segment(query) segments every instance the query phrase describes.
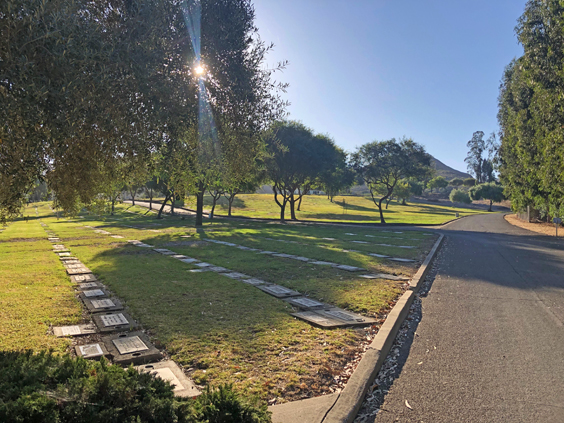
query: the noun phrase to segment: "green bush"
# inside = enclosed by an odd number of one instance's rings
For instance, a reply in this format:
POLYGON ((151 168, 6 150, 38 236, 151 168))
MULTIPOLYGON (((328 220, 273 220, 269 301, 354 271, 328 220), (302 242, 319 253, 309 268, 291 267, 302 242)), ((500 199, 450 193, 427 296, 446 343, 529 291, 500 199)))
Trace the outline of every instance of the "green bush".
POLYGON ((258 405, 257 400, 245 400, 238 396, 230 386, 222 386, 215 390, 209 388, 199 397, 193 400, 175 397, 170 384, 147 373, 139 373, 132 367, 124 369, 116 365, 110 365, 103 359, 98 362, 55 355, 50 352, 35 354, 31 352, 0 352, 0 422, 37 423, 43 422, 56 423, 203 423, 267 423, 271 421, 266 405, 258 405))
POLYGON ((455 202, 467 204, 473 203, 468 193, 465 191, 455 189, 451 191, 449 198, 451 202, 455 202))

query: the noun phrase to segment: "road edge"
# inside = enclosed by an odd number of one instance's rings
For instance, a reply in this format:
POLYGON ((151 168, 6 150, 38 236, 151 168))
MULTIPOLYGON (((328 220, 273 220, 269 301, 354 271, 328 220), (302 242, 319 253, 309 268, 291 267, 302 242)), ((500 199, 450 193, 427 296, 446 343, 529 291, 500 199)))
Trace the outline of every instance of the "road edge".
POLYGON ((410 288, 400 298, 391 311, 349 380, 334 404, 324 417, 321 423, 352 423, 360 408, 369 387, 377 375, 394 342, 396 335, 408 314, 411 305, 416 294, 423 282, 431 267, 431 263, 438 253, 445 236, 441 234, 417 272, 410 282, 410 288))

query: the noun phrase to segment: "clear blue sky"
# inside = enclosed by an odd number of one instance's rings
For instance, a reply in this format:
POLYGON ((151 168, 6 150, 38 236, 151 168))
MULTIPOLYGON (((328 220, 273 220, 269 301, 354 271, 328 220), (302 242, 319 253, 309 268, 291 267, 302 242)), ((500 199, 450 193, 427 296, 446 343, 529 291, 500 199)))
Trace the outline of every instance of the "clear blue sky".
POLYGON ((268 58, 270 66, 280 60, 289 60, 289 65, 285 71, 276 75, 276 79, 290 84, 286 99, 292 103, 289 109, 291 119, 299 120, 317 132, 329 134, 344 149, 350 151, 367 142, 407 136, 424 145, 429 153, 450 166, 465 172, 466 143, 474 131, 481 130, 488 134, 497 130, 497 100, 499 83, 505 66, 523 52, 514 33, 514 28, 525 7, 526 0, 254 0, 257 23, 262 40, 275 43, 275 48, 268 58))

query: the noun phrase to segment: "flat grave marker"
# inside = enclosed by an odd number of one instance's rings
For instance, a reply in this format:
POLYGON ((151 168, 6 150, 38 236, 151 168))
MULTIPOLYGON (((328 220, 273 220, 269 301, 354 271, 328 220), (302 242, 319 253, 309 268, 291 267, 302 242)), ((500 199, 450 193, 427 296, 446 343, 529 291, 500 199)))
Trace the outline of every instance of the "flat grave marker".
POLYGON ((228 269, 220 266, 211 266, 207 268, 212 272, 221 273, 231 272, 232 271, 228 269))
POLYGON ((314 311, 302 311, 295 313, 291 313, 291 315, 307 322, 314 326, 326 329, 347 326, 347 322, 327 316, 322 315, 314 311))
POLYGON ((411 279, 409 277, 392 275, 393 274, 367 274, 358 276, 367 279, 382 279, 398 281, 407 281, 411 279))
POLYGON ((97 331, 96 327, 91 324, 79 324, 77 325, 65 326, 57 327, 53 327, 54 336, 58 337, 73 336, 78 336, 96 333, 97 331))
POLYGON ((268 282, 256 278, 252 278, 250 279, 241 279, 242 282, 255 286, 268 284, 268 282))
POLYGON ((403 258, 397 258, 391 257, 393 258, 389 258, 389 260, 399 262, 415 262, 415 260, 403 258))
POLYGON ((82 274, 93 273, 89 269, 85 267, 80 267, 82 268, 67 268, 66 270, 68 275, 77 275, 82 274))
POLYGON ((194 397, 200 395, 200 392, 195 385, 183 372, 174 361, 170 360, 148 364, 136 367, 138 371, 150 373, 157 377, 159 377, 174 386, 174 395, 181 397, 194 397))
POLYGON ((69 257, 71 253, 69 252, 64 252, 60 253, 57 253, 59 257, 69 257))
POLYGON ((82 292, 81 295, 84 295, 84 297, 89 298, 99 297, 103 296, 107 296, 107 293, 105 292, 101 289, 90 289, 92 290, 87 290, 82 292))
POLYGON ((311 259, 306 257, 296 256, 291 258, 293 258, 293 259, 304 262, 309 262, 313 260, 311 259))
POLYGON ((228 277, 232 279, 238 280, 247 279, 251 279, 252 277, 241 273, 235 272, 231 272, 229 273, 224 273, 221 275, 228 277))
POLYGON ((307 310, 313 310, 318 309, 329 308, 330 306, 318 301, 305 297, 294 297, 284 300, 296 307, 307 310))
POLYGON ((271 255, 278 254, 277 252, 271 251, 261 251, 256 254, 266 254, 271 255))
POLYGON ((295 256, 290 254, 278 253, 277 254, 273 254, 273 256, 283 258, 294 258, 295 256))
POLYGON ((93 321, 101 332, 109 332, 126 331, 136 329, 138 325, 132 318, 130 315, 122 311, 120 312, 111 313, 103 314, 96 314, 92 316, 93 321))
POLYGON ((77 288, 83 291, 88 290, 95 288, 101 289, 99 288, 105 288, 103 287, 105 286, 98 282, 88 282, 84 283, 79 283, 77 288))
POLYGON ((86 266, 80 262, 81 261, 74 259, 76 260, 67 260, 64 262, 64 266, 68 269, 74 269, 84 267, 86 266))
POLYGON ((171 255, 172 258, 179 259, 179 260, 183 259, 187 259, 188 257, 184 255, 178 254, 174 254, 176 255, 171 255))
POLYGON ((325 265, 332 266, 336 265, 335 263, 323 261, 312 261, 309 263, 319 265, 325 265))
POLYGON ((335 307, 326 310, 322 310, 316 311, 320 314, 326 317, 342 320, 350 325, 367 325, 375 323, 376 319, 365 317, 358 314, 354 313, 341 309, 335 307))
POLYGON ((110 355, 104 344, 100 343, 94 343, 96 344, 80 345, 75 347, 75 352, 76 350, 77 355, 87 359, 91 359, 100 357, 104 356, 107 357, 110 355))
POLYGON ((388 258, 391 256, 381 254, 373 253, 369 253, 369 255, 374 257, 381 258, 388 258))
POLYGON ((161 359, 161 354, 150 342, 147 336, 141 332, 133 332, 126 334, 121 334, 111 335, 102 339, 113 358, 114 363, 123 365, 132 364, 142 364, 161 359))
POLYGON ((365 269, 354 266, 346 265, 337 265, 333 267, 341 270, 345 270, 351 272, 355 272, 365 270, 365 269))
POLYGON ((97 279, 91 272, 90 274, 86 274, 76 275, 71 276, 71 281, 74 283, 93 282, 97 281, 97 279))
POLYGON ((213 266, 209 263, 204 262, 200 262, 198 263, 194 263, 194 265, 202 268, 210 267, 213 266))
POLYGON ((302 295, 298 292, 282 286, 274 284, 269 285, 260 285, 256 287, 265 292, 278 298, 284 298, 298 296, 302 295))
POLYGON ((92 313, 97 313, 109 311, 115 311, 122 310, 123 307, 120 301, 114 298, 93 299, 85 298, 84 297, 83 301, 88 310, 92 313))
POLYGON ((188 258, 184 259, 180 259, 180 261, 181 261, 188 264, 199 262, 199 260, 192 258, 188 258))

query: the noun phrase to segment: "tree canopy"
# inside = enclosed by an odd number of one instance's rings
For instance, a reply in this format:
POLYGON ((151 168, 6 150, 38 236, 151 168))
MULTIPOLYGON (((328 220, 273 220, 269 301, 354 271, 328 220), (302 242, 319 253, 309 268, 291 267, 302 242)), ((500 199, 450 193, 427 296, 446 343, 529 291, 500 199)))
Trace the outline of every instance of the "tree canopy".
POLYGON ((523 47, 524 54, 510 63, 506 68, 500 86, 498 119, 500 128, 500 178, 515 210, 521 210, 528 206, 552 210, 555 215, 564 197, 564 146, 561 141, 564 136, 564 128, 561 124, 564 120, 564 80, 562 76, 564 69, 564 4, 556 0, 532 0, 527 3, 524 13, 519 19, 516 31, 520 43, 523 47))
POLYGON ((362 145, 352 155, 351 159, 353 168, 366 184, 370 191, 373 201, 379 210, 381 223, 385 223, 382 207, 382 203, 391 197, 397 184, 403 179, 412 177, 422 179, 431 175, 431 156, 425 152, 424 147, 409 139, 403 138, 399 142, 395 139, 384 141, 376 141, 362 145))
MULTIPOLYGON (((191 154, 184 164, 189 169, 190 185, 196 188, 206 168, 198 155, 199 147, 209 136, 200 136, 209 122, 218 155, 228 160, 230 168, 237 172, 246 172, 260 149, 260 134, 272 120, 282 116, 285 104, 277 94, 285 86, 274 82, 271 74, 282 65, 266 70, 263 64, 270 47, 261 41, 254 23, 255 15, 250 0, 193 0, 186 2, 157 2, 150 0, 51 0, 6 0, 0 4, 0 162, 0 220, 18 213, 25 195, 37 180, 46 180, 63 209, 71 210, 78 201, 87 205, 97 198, 107 185, 105 177, 125 167, 135 168, 155 154, 163 158, 170 157, 160 151, 168 144, 184 144, 183 149, 191 154), (206 75, 196 75, 193 69, 196 63, 204 63, 206 75)), ((164 167, 171 165, 161 161, 164 167)))
POLYGON ((329 137, 325 135, 317 134, 299 122, 293 121, 281 121, 272 126, 265 138, 267 149, 267 154, 265 162, 266 172, 266 177, 272 184, 275 200, 280 208, 280 219, 284 221, 286 205, 290 204, 291 219, 296 220, 295 203, 312 188, 317 185, 322 185, 324 177, 339 168, 344 168, 344 163, 345 156, 329 137))

